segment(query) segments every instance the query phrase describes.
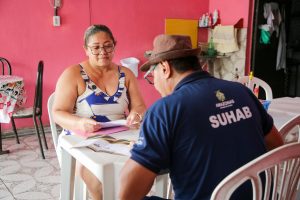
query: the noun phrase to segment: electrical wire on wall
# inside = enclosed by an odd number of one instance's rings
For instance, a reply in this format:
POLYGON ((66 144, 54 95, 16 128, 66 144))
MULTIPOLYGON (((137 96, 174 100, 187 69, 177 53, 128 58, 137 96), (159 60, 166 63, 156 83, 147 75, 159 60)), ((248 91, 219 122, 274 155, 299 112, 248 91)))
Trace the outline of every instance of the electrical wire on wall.
POLYGON ((49 0, 49 2, 52 8, 53 6, 54 10, 53 23, 53 26, 60 26, 61 24, 60 16, 58 14, 58 9, 62 7, 62 0, 49 0))
POLYGON ((63 4, 62 0, 49 0, 49 2, 52 8, 53 7, 54 8, 55 7, 59 8, 62 7, 62 2, 63 4))
POLYGON ((92 25, 92 18, 91 20, 92 16, 91 18, 92 13, 91 0, 87 1, 89 2, 89 25, 92 25))

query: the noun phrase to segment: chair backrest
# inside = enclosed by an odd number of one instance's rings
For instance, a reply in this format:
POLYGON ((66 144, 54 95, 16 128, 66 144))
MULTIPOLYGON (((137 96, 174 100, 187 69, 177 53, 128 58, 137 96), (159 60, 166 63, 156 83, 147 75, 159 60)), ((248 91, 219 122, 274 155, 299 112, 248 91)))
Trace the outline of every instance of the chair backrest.
POLYGON ((243 84, 248 87, 251 91, 254 91, 254 88, 258 86, 259 87, 263 88, 265 93, 265 99, 268 100, 272 100, 273 98, 272 90, 270 86, 264 81, 256 77, 253 77, 251 81, 249 81, 249 76, 241 76, 237 81, 243 84))
POLYGON ((58 132, 56 124, 53 118, 52 109, 53 104, 55 96, 55 93, 53 93, 49 96, 47 106, 49 118, 50 126, 52 134, 53 143, 55 147, 55 149, 57 149, 58 137, 58 132))
MULTIPOLYGON (((52 93, 49 97, 48 99, 47 106, 49 118, 50 125, 52 136, 54 146, 57 154, 58 160, 60 166, 61 168, 61 162, 59 150, 57 149, 58 139, 58 131, 57 126, 53 118, 52 108, 53 106, 55 95, 55 93, 52 93)), ((80 199, 84 200, 88 199, 88 195, 85 184, 83 183, 82 179, 77 176, 75 176, 75 188, 74 190, 75 194, 75 198, 73 199, 80 199)))
POLYGON ((42 115, 42 106, 43 88, 43 73, 44 65, 43 61, 39 61, 38 66, 37 76, 36 83, 35 93, 34 102, 34 108, 35 112, 33 112, 34 115, 39 114, 37 115, 42 115))
POLYGON ((297 116, 296 116, 289 121, 284 124, 279 130, 279 132, 283 139, 285 143, 296 142, 300 142, 300 115, 299 115, 297 116))
POLYGON ((230 174, 220 182, 214 190, 210 200, 228 200, 235 190, 244 183, 249 180, 251 181, 253 194, 253 199, 257 200, 266 199, 273 199, 271 200, 280 199, 284 200, 291 199, 295 199, 300 176, 300 143, 289 143, 264 154, 236 170, 230 174), (261 173, 265 174, 265 182, 264 187, 260 176, 261 173))
POLYGON ((60 167, 61 165, 60 153, 59 150, 57 148, 58 143, 58 139, 59 133, 58 132, 57 125, 54 120, 52 110, 53 105, 55 96, 55 93, 52 93, 49 97, 48 99, 47 106, 49 118, 50 126, 52 137, 53 142, 57 156, 60 167))
POLYGON ((2 75, 11 75, 12 73, 11 65, 9 61, 7 59, 0 57, 0 61, 2 68, 2 75))

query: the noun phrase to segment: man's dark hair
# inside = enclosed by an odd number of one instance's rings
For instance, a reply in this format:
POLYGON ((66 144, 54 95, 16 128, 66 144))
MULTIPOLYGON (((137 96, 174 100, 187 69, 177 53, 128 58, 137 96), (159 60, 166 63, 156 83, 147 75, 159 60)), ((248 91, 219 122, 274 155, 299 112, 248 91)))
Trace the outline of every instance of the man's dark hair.
POLYGON ((199 60, 197 56, 191 56, 187 57, 179 58, 168 60, 169 64, 179 73, 182 73, 191 70, 193 71, 202 70, 199 60))

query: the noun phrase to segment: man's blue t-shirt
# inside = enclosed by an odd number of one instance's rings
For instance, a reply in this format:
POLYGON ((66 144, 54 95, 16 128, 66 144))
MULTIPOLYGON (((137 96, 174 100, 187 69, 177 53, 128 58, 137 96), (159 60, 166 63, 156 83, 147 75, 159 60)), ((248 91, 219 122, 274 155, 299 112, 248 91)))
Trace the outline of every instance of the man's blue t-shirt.
POLYGON ((217 79, 204 72, 196 72, 182 79, 174 89, 173 93, 159 100, 150 107, 145 116, 141 129, 139 139, 132 149, 132 159, 148 169, 156 173, 166 169, 170 170, 170 174, 175 194, 175 199, 209 199, 212 192, 218 183, 230 173, 241 166, 266 152, 264 137, 271 129, 273 125, 273 120, 264 109, 261 104, 248 88, 239 83, 217 79))

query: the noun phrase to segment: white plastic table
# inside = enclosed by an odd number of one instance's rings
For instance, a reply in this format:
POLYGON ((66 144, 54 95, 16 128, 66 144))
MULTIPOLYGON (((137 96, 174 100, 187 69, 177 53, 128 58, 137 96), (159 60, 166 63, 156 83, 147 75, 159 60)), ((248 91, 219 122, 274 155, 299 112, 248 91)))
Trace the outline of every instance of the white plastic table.
MULTIPOLYGON (((295 98, 289 97, 282 97, 280 98, 276 98, 272 100, 270 106, 268 110, 269 114, 273 117, 274 123, 277 129, 280 129, 283 125, 294 117, 300 115, 300 97, 293 97, 295 98)), ((295 199, 300 200, 300 188, 297 194, 295 199)))
MULTIPOLYGON (((73 148, 71 147, 83 140, 84 139, 74 135, 64 135, 60 137, 60 142, 62 149, 61 183, 61 200, 72 200, 73 198, 74 185, 75 165, 75 161, 77 160, 91 171, 102 183, 103 195, 103 199, 106 200, 117 199, 116 195, 119 189, 119 174, 122 167, 124 165, 128 158, 127 156, 113 154, 102 152, 96 152, 90 149, 85 147, 81 148, 73 148)), ((167 187, 167 175, 162 175, 157 177, 155 185, 155 189, 156 195, 163 197, 166 195, 167 187)), ((112 136, 116 138, 121 139, 137 140, 138 136, 138 130, 130 130, 112 134, 112 136)))
POLYGON ((274 121, 274 123, 277 129, 280 129, 282 125, 283 125, 288 121, 294 117, 300 115, 300 97, 293 97, 295 98, 289 97, 282 97, 280 98, 276 98, 272 100, 268 110, 268 113, 273 117, 274 121))

